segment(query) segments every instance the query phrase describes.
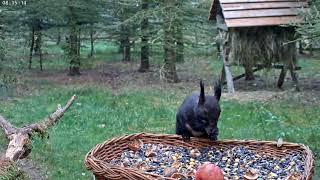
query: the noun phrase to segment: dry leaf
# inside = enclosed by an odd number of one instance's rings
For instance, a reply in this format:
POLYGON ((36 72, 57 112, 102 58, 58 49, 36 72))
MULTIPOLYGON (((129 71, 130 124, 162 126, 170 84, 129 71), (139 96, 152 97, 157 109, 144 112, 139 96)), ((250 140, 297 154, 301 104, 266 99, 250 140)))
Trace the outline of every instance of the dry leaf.
POLYGON ((248 170, 244 176, 244 179, 247 180, 255 180, 259 177, 259 173, 258 170, 252 168, 248 170))
POLYGON ((186 173, 187 177, 195 177, 196 171, 197 170, 191 170, 186 173))
POLYGON ((150 157, 158 156, 156 155, 158 154, 151 149, 147 149, 145 153, 145 156, 150 157))
POLYGON ((171 178, 180 179, 185 179, 188 178, 184 175, 180 173, 174 173, 171 177, 171 178))
POLYGON ((173 163, 172 166, 173 168, 178 169, 182 166, 182 163, 177 161, 173 163))
POLYGON ((141 147, 143 144, 144 143, 140 140, 135 140, 137 139, 134 140, 130 143, 128 145, 129 149, 133 150, 134 151, 138 151, 141 147))
POLYGON ((301 178, 301 174, 297 173, 293 173, 289 175, 285 180, 300 180, 301 178))
POLYGON ((144 171, 148 171, 154 169, 152 167, 148 166, 149 165, 145 162, 141 162, 137 167, 139 169, 143 170, 144 171))
POLYGON ((125 158, 122 163, 122 164, 124 167, 128 167, 130 163, 130 160, 127 158, 125 158))
POLYGON ((200 156, 201 154, 199 150, 197 149, 193 149, 190 151, 190 155, 192 158, 196 158, 200 156))
POLYGON ((166 177, 170 177, 175 173, 177 172, 177 169, 169 167, 166 167, 164 170, 164 176, 166 177))

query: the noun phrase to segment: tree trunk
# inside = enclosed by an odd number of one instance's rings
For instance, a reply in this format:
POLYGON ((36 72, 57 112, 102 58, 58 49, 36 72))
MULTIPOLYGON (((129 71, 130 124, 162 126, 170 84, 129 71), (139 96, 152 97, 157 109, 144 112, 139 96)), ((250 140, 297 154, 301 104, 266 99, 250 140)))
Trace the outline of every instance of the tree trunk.
POLYGON ((80 27, 77 28, 78 32, 77 45, 77 53, 80 58, 81 46, 81 31, 80 27))
POLYGON ((124 44, 124 40, 122 39, 125 39, 121 36, 124 36, 120 34, 119 46, 118 53, 119 53, 123 54, 124 44))
POLYGON ((122 51, 123 59, 121 60, 126 61, 130 61, 131 59, 131 47, 129 35, 129 31, 128 27, 125 26, 127 25, 121 25, 121 36, 120 34, 121 39, 120 44, 121 42, 122 51))
POLYGON ((42 52, 42 33, 40 29, 36 31, 36 37, 37 37, 35 41, 35 51, 37 56, 39 56, 39 60, 40 68, 41 72, 43 70, 43 66, 42 63, 43 65, 42 52))
POLYGON ((304 54, 302 42, 302 40, 301 40, 299 41, 298 42, 298 53, 302 55, 304 54))
MULTIPOLYGON (((125 33, 126 35, 125 29, 125 25, 121 24, 120 27, 119 42, 119 48, 118 52, 122 54, 123 56, 122 60, 124 59, 124 55, 125 39, 125 33)), ((124 18, 121 16, 119 17, 122 23, 123 23, 124 19, 123 21, 124 18)))
POLYGON ((61 41, 61 28, 58 28, 58 32, 57 37, 56 45, 60 45, 61 41))
MULTIPOLYGON (((145 72, 149 70, 149 26, 148 17, 145 13, 142 21, 141 24, 141 34, 142 32, 141 41, 141 60, 140 65, 139 72, 145 72)), ((142 11, 146 11, 148 10, 148 6, 149 0, 142 0, 142 7, 141 5, 142 11)))
POLYGON ((78 28, 76 22, 74 11, 73 7, 69 7, 70 12, 69 27, 70 28, 69 46, 68 57, 70 61, 69 71, 69 75, 73 76, 76 75, 80 75, 80 63, 79 48, 78 33, 79 35, 78 28))
POLYGON ((176 61, 179 62, 184 62, 184 51, 183 36, 182 27, 177 27, 177 34, 176 38, 177 42, 176 41, 177 45, 176 43, 177 47, 175 48, 177 48, 176 53, 176 61))
MULTIPOLYGON (((184 16, 180 13, 178 13, 178 17, 176 19, 176 31, 175 35, 176 45, 176 62, 184 62, 184 50, 183 33, 183 22, 182 17, 184 16)), ((181 1, 178 1, 177 4, 179 6, 181 6, 181 1)))
POLYGON ((309 51, 310 51, 309 55, 312 56, 314 55, 312 42, 310 42, 309 51))
POLYGON ((91 46, 90 57, 93 57, 94 51, 94 36, 93 38, 94 34, 94 31, 92 26, 94 25, 91 25, 90 32, 90 38, 91 46))
POLYGON ((131 59, 131 46, 129 36, 126 36, 124 40, 123 56, 123 61, 130 61, 131 59))
POLYGON ((173 25, 172 21, 174 21, 174 11, 175 1, 171 0, 165 0, 166 9, 165 7, 166 14, 164 17, 164 41, 163 45, 164 51, 164 68, 165 72, 164 73, 165 77, 168 82, 175 83, 179 81, 176 70, 175 60, 174 41, 174 28, 171 26, 173 25))
MULTIPOLYGON (((119 49, 121 52, 123 56, 122 61, 130 61, 131 59, 131 48, 130 37, 130 33, 131 27, 124 21, 128 18, 126 13, 122 13, 119 18, 120 18, 122 25, 121 23, 120 30, 120 48, 122 49, 119 49)), ((125 12, 128 10, 125 8, 120 11, 125 12)))
POLYGON ((198 31, 195 31, 194 34, 195 38, 195 42, 193 44, 192 42, 192 47, 196 47, 194 46, 199 44, 199 38, 198 31))
MULTIPOLYGON (((6 52, 5 54, 5 48, 4 44, 5 42, 5 38, 3 30, 3 26, 1 26, 2 24, 0 19, 0 61, 4 61, 5 56, 6 52)), ((1 63, 0 65, 0 72, 1 70, 1 63)))
POLYGON ((29 69, 33 68, 32 67, 32 59, 34 47, 35 37, 34 39, 35 35, 35 29, 36 28, 32 27, 31 40, 30 48, 29 59, 29 69))

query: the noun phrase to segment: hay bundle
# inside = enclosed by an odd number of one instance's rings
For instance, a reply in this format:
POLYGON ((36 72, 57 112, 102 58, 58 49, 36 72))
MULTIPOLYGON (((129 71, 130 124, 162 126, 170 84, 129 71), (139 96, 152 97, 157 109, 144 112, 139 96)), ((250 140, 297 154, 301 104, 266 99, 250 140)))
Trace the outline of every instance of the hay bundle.
POLYGON ((290 42, 295 39, 295 30, 291 27, 265 26, 263 27, 233 28, 229 30, 229 36, 230 56, 229 58, 231 63, 241 65, 248 66, 252 67, 257 64, 261 64, 267 67, 271 67, 272 64, 277 63, 287 64, 292 60, 295 64, 296 58, 295 54, 296 50, 295 43, 290 42))

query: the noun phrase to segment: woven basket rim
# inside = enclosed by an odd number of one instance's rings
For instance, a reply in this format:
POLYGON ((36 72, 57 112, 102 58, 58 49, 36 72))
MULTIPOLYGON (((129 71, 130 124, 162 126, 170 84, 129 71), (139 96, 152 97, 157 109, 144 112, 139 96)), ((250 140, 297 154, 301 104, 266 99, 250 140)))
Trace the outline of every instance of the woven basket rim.
MULTIPOLYGON (((104 177, 110 176, 110 173, 107 173, 108 170, 115 169, 121 171, 132 173, 137 173, 138 176, 142 177, 149 180, 154 179, 149 177, 150 175, 156 175, 146 172, 142 172, 135 168, 125 167, 121 167, 110 163, 95 157, 96 153, 103 148, 107 144, 128 140, 141 139, 150 137, 159 139, 160 138, 171 138, 183 141, 182 140, 181 136, 173 134, 161 134, 147 133, 143 132, 141 133, 127 134, 109 139, 103 142, 96 145, 86 154, 85 158, 84 163, 87 169, 92 171, 96 175, 104 177)), ((190 148, 192 142, 209 142, 208 146, 219 145, 223 144, 228 145, 243 145, 248 146, 253 145, 273 146, 277 147, 277 141, 244 140, 234 139, 226 139, 214 141, 211 141, 207 139, 192 137, 190 143, 185 144, 190 144, 190 148)), ((303 179, 311 180, 314 172, 314 168, 315 164, 314 156, 312 152, 308 146, 301 143, 295 143, 283 141, 281 148, 299 148, 305 151, 306 157, 305 166, 305 171, 304 173, 308 176, 303 179)), ((160 179, 166 179, 170 180, 175 178, 170 178, 157 175, 160 179)), ((131 180, 132 178, 127 177, 131 180)))

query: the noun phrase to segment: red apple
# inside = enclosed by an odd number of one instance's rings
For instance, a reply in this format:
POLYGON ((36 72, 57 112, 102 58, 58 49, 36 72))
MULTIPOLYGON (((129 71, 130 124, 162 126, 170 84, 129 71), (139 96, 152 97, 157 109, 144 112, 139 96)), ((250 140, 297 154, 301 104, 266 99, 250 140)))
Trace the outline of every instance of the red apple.
POLYGON ((224 180, 224 176, 222 171, 219 167, 214 164, 207 162, 205 163, 199 167, 196 173, 196 180, 224 180))

